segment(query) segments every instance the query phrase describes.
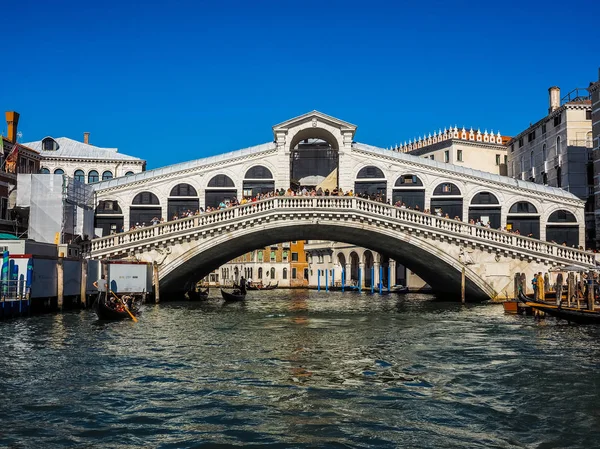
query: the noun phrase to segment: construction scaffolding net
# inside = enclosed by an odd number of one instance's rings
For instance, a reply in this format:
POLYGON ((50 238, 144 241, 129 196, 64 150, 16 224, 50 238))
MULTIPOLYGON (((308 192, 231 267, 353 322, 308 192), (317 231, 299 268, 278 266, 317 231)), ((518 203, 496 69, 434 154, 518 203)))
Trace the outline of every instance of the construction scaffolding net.
POLYGON ((65 175, 37 174, 19 174, 17 184, 17 207, 29 209, 28 238, 41 242, 54 243, 66 243, 78 236, 82 238, 93 236, 94 226, 94 196, 93 189, 89 186, 65 175))

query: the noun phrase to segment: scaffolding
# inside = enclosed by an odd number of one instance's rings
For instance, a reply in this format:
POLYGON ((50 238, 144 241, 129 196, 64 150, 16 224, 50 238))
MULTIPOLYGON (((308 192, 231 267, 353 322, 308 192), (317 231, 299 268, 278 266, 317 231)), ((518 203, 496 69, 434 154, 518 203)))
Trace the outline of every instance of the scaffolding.
POLYGON ((94 192, 90 186, 64 175, 38 174, 18 174, 17 207, 29 209, 28 232, 28 238, 39 242, 54 243, 72 243, 79 235, 83 240, 87 236, 93 236, 94 204, 94 192))

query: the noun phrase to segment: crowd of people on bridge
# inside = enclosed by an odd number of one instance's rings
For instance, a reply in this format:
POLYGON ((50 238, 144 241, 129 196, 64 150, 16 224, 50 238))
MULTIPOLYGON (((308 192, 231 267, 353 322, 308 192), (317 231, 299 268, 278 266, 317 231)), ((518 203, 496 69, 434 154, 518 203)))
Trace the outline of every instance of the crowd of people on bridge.
MULTIPOLYGON (((433 215, 447 219, 451 219, 462 222, 462 218, 456 214, 453 218, 440 208, 422 210, 418 205, 411 206, 402 201, 396 201, 393 205, 384 192, 371 193, 363 192, 355 192, 351 189, 345 192, 340 187, 336 187, 331 190, 318 187, 300 187, 296 189, 288 188, 258 193, 252 196, 244 196, 240 201, 236 198, 222 199, 217 206, 207 206, 206 209, 200 207, 195 210, 188 209, 172 215, 168 221, 177 220, 247 204, 275 197, 328 197, 332 196, 345 197, 356 197, 382 203, 402 209, 433 215)), ((130 226, 129 231, 155 225, 166 222, 164 218, 153 217, 149 224, 136 222, 130 226)), ((483 221, 479 218, 472 218, 467 222, 471 225, 478 226, 485 228, 493 229, 491 221, 483 221)), ((495 230, 518 235, 522 235, 519 230, 504 226, 495 230)), ((534 234, 528 234, 527 237, 535 238, 534 234)), ((561 244, 566 246, 566 241, 561 244)), ((550 243, 558 243, 553 241, 550 243)))

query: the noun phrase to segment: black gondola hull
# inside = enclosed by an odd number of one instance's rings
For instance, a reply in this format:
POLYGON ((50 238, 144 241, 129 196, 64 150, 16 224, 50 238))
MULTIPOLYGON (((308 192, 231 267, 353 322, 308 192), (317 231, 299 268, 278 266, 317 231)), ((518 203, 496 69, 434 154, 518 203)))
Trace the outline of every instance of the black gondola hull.
POLYGON ((242 301, 245 299, 246 295, 244 294, 236 294, 227 292, 222 289, 221 288, 221 293, 224 300, 229 302, 242 301))

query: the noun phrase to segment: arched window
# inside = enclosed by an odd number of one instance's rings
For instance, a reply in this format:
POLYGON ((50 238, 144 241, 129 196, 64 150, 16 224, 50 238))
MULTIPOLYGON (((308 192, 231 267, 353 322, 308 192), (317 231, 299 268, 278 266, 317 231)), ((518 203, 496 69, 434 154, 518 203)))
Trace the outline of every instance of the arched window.
POLYGON ((481 192, 476 194, 473 198, 471 202, 472 205, 485 205, 494 204, 498 206, 499 202, 496 196, 490 192, 481 192))
POLYGON ((433 192, 433 196, 458 195, 462 195, 460 190, 455 184, 451 183, 443 183, 441 184, 440 184, 435 188, 433 192))
POLYGON ((532 203, 525 201, 515 202, 509 209, 509 214, 534 214, 538 213, 536 207, 532 203))
POLYGON ((110 171, 104 171, 102 175, 102 180, 109 180, 113 178, 113 173, 110 171))
POLYGON ((530 156, 530 168, 534 168, 535 164, 534 157, 534 153, 535 152, 531 151, 530 156))
POLYGON ((260 267, 258 269, 258 279, 262 279, 263 277, 263 269, 264 268, 260 267))
POLYGON ((357 179, 385 179, 385 177, 382 171, 382 170, 377 167, 373 166, 366 166, 368 167, 364 167, 358 172, 357 177, 357 179))
POLYGON ((273 175, 269 169, 263 166, 254 166, 247 171, 244 178, 247 179, 273 179, 273 175))
POLYGON ((58 145, 56 141, 50 137, 47 137, 42 140, 42 150, 45 151, 55 151, 58 149, 58 145))
POLYGON ((156 205, 160 204, 158 197, 154 194, 150 192, 141 192, 135 196, 132 202, 133 205, 156 205))
POLYGON ((197 192, 195 188, 189 184, 183 183, 179 184, 172 188, 171 193, 170 191, 170 196, 176 196, 195 197, 197 196, 197 192))
POLYGON ((271 274, 271 279, 275 279, 275 268, 271 268, 270 272, 271 274))
POLYGON ((88 183, 94 183, 99 181, 99 175, 97 171, 95 170, 91 170, 88 174, 88 183))
POLYGON ((395 183, 395 187, 404 187, 423 186, 423 184, 420 178, 415 175, 409 175, 411 174, 407 175, 403 175, 398 178, 395 183))
POLYGON ((559 210, 554 212, 549 216, 548 221, 550 223, 576 223, 577 221, 575 216, 571 212, 563 210, 559 210))
POLYGON ((43 174, 50 174, 50 170, 47 168, 44 167, 40 169, 40 173, 43 174))
POLYGON ((275 190, 273 175, 270 170, 263 166, 254 166, 247 171, 243 183, 243 195, 245 198, 249 198, 259 194, 271 192, 275 190))
POLYGON ((227 187, 231 187, 231 188, 235 187, 235 185, 231 178, 226 175, 222 174, 213 177, 209 182, 207 187, 220 188, 227 187))
POLYGON ((542 149, 542 156, 544 163, 547 160, 546 145, 544 142, 542 149))
POLYGON ((556 140, 556 156, 558 156, 562 154, 562 144, 560 136, 558 136, 556 140))
POLYGON ((184 216, 189 216, 189 213, 193 213, 199 209, 199 200, 196 189, 192 186, 186 183, 182 183, 175 186, 171 189, 170 196, 168 200, 168 218, 171 219, 176 216, 180 218, 184 216))
POLYGON ((134 174, 134 172, 130 171, 129 171, 125 173, 125 176, 129 176, 134 174))
POLYGON ((285 281, 288 277, 288 270, 289 269, 285 268, 284 267, 282 277, 285 281))
POLYGON ((80 182, 85 183, 85 174, 83 170, 76 170, 74 173, 74 178, 75 180, 80 182))
POLYGON ((62 174, 64 174, 64 170, 59 168, 58 168, 54 170, 54 174, 64 175, 62 174))

